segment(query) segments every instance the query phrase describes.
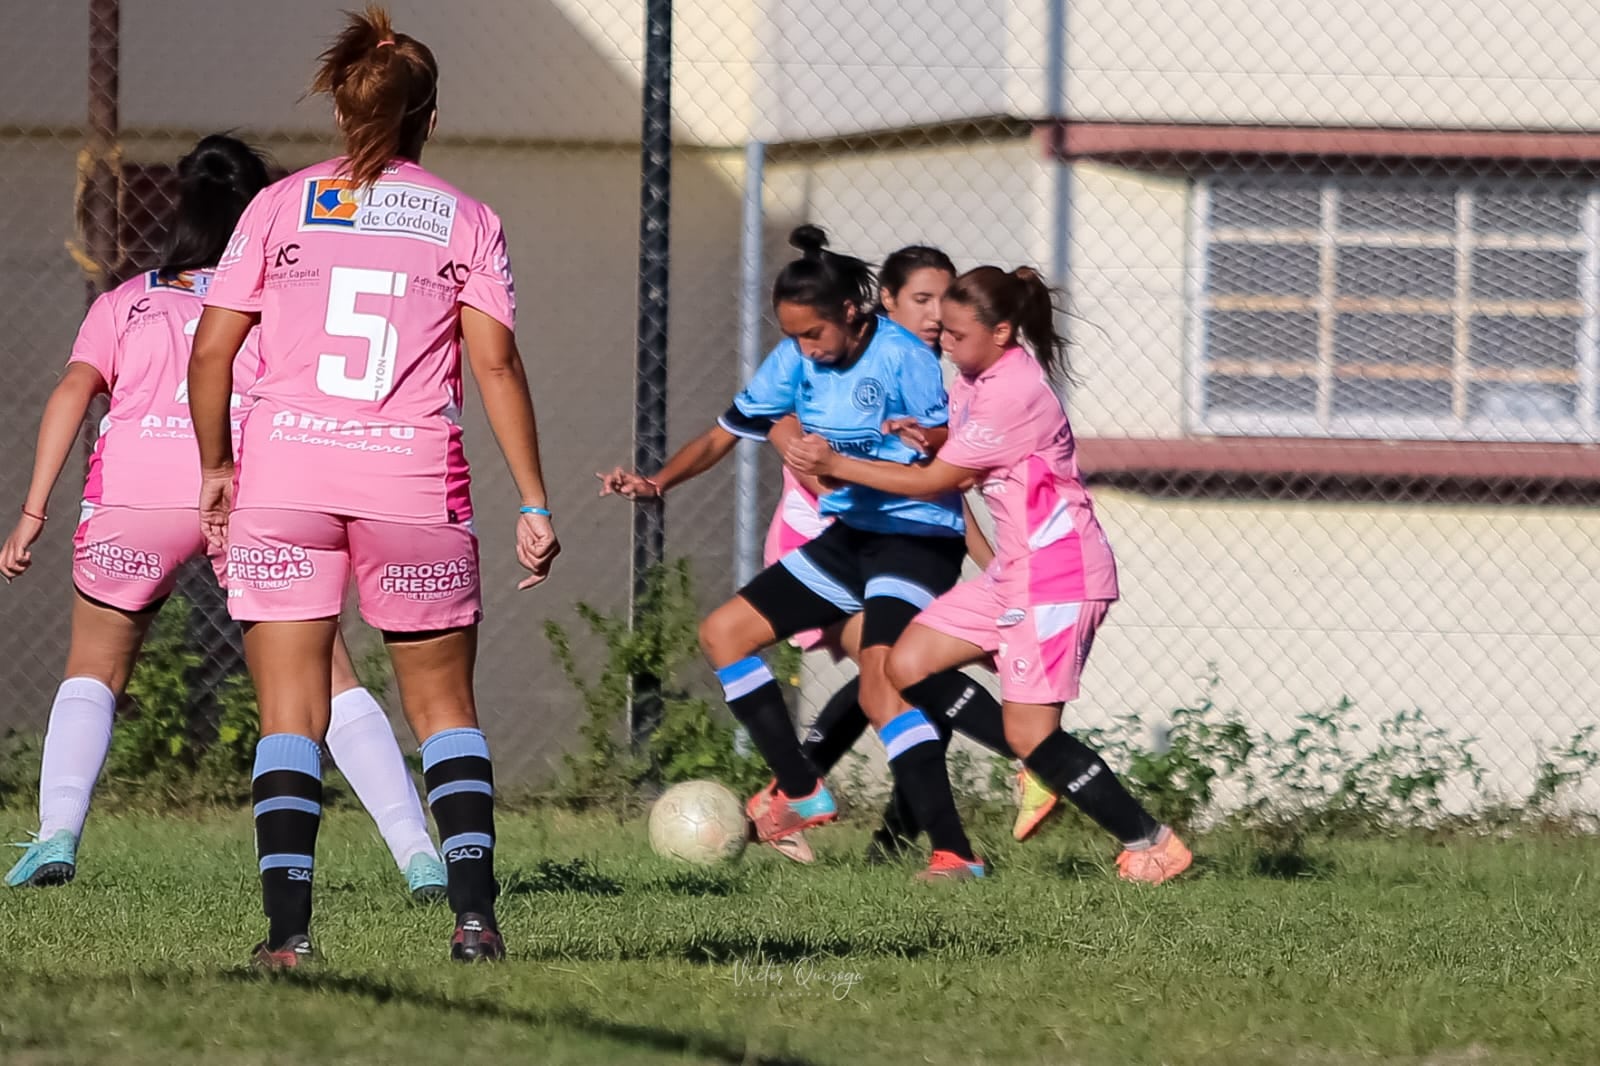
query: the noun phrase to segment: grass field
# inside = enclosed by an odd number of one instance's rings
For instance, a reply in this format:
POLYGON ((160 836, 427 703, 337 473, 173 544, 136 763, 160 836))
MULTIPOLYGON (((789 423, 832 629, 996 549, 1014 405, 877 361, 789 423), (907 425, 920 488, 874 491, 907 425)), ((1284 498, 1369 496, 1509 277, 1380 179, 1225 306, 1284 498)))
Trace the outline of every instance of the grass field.
MULTIPOLYGON (((1104 841, 1059 825, 1025 847, 1008 844, 998 821, 984 825, 995 874, 984 884, 910 886, 907 869, 865 869, 856 860, 865 834, 848 826, 817 834, 823 862, 808 870, 754 850, 737 866, 708 873, 670 866, 648 854, 641 823, 546 812, 501 817, 502 919, 513 957, 505 966, 464 969, 441 961, 451 921, 444 909, 412 907, 363 814, 334 810, 319 846, 317 941, 327 960, 313 973, 257 979, 241 963, 261 930, 248 817, 94 816, 76 883, 56 890, 0 890, 0 1061, 8 1064, 367 1063, 937 1063, 1589 1063, 1600 1059, 1600 842, 1552 836, 1497 840, 1325 842, 1285 855, 1243 836, 1203 838, 1195 875, 1157 890, 1117 883, 1104 841)), ((0 826, 28 825, 28 811, 0 811, 0 826)))

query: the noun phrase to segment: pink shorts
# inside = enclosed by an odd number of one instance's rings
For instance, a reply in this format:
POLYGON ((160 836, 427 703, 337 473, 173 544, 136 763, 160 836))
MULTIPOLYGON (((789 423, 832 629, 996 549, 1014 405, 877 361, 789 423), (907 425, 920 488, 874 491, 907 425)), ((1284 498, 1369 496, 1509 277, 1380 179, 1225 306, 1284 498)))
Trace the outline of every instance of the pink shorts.
POLYGON ((338 617, 353 573, 362 617, 376 629, 391 632, 422 632, 476 624, 482 617, 477 537, 466 524, 423 525, 334 516, 313 512, 247 507, 233 512, 230 519, 226 586, 230 613, 238 621, 296 621, 338 617))
POLYGON ((130 612, 144 611, 173 592, 181 566, 206 551, 197 508, 143 508, 85 503, 74 539, 73 584, 85 597, 130 612))
POLYGON ((996 584, 985 576, 961 584, 938 598, 915 619, 915 623, 967 642, 995 655, 1003 701, 1032 704, 1064 703, 1078 698, 1081 675, 1096 632, 1111 605, 1108 600, 1008 608, 1001 603, 996 584))

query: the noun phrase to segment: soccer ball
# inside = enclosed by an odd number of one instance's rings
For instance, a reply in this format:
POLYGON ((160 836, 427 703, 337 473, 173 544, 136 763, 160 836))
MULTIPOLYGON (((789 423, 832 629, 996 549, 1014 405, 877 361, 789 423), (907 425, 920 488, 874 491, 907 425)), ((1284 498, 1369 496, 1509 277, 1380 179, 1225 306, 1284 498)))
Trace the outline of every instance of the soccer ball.
POLYGON ((649 840, 654 851, 659 855, 701 865, 710 865, 735 859, 744 851, 747 840, 747 820, 742 804, 730 790, 715 781, 696 780, 675 785, 666 790, 653 806, 648 819, 649 840))

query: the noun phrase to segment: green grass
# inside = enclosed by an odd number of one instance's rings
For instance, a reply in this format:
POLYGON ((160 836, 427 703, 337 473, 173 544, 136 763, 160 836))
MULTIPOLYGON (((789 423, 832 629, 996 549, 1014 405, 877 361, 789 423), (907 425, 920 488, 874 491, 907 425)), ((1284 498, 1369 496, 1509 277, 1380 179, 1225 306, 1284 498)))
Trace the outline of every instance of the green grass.
MULTIPOLYGON (((823 862, 805 870, 764 851, 714 872, 670 866, 647 853, 641 823, 549 813, 503 816, 500 827, 508 965, 467 969, 443 963, 450 915, 406 903, 398 876, 359 811, 331 812, 319 847, 317 940, 327 960, 314 974, 254 978, 241 963, 262 930, 248 817, 93 816, 78 881, 62 889, 0 892, 0 1062, 145 1064, 514 1063, 1304 1063, 1590 1063, 1600 1050, 1600 846, 1595 840, 1533 835, 1504 840, 1322 842, 1284 853, 1239 835, 1201 840, 1202 864, 1191 878, 1153 891, 1116 882, 1105 840, 1061 825, 1026 846, 1010 845, 999 822, 982 823, 995 872, 985 884, 911 886, 908 869, 864 869, 856 859, 865 836, 848 827, 816 833, 823 862)), ((9 809, 0 824, 20 828, 28 813, 9 809)))

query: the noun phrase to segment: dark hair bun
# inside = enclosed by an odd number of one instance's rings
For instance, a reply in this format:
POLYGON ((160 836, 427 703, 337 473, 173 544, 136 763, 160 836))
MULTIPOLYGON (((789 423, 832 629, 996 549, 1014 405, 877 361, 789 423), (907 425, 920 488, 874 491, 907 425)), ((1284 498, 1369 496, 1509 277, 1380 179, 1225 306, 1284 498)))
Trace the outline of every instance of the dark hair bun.
POLYGON ((234 162, 220 153, 213 152, 203 155, 196 160, 197 168, 196 176, 211 181, 224 184, 231 184, 237 173, 234 162))
POLYGON ((795 228, 791 233, 789 239, 790 246, 798 250, 807 258, 817 258, 828 244, 827 234, 819 227, 808 223, 795 228))
POLYGON ((262 157, 242 141, 226 134, 213 134, 202 139, 191 152, 181 160, 178 167, 180 183, 186 186, 207 183, 233 188, 246 187, 251 195, 267 183, 268 174, 262 157))

